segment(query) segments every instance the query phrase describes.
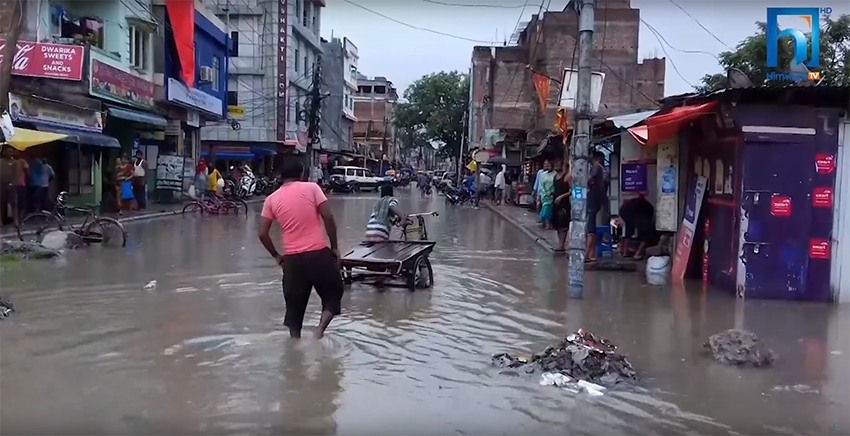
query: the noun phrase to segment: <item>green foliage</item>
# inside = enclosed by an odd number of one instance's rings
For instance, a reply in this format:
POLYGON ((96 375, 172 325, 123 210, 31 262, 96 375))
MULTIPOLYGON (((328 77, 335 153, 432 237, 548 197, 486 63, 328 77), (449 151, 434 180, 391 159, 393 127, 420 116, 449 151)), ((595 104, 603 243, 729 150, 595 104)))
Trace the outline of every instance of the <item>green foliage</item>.
MULTIPOLYGON (((722 52, 719 56, 719 62, 725 71, 733 67, 745 73, 754 85, 767 85, 766 75, 771 72, 787 72, 793 56, 792 39, 788 36, 780 38, 778 46, 778 68, 766 67, 767 50, 766 23, 758 22, 758 31, 753 35, 746 38, 738 44, 735 51, 722 52)), ((850 15, 843 15, 834 20, 827 17, 825 24, 821 27, 819 44, 820 56, 820 65, 818 69, 821 73, 822 85, 850 85, 850 64, 847 59, 850 54, 850 15)), ((726 77, 725 73, 705 75, 701 80, 701 85, 695 87, 697 92, 709 92, 726 88, 726 77)))
POLYGON ((435 73, 424 76, 405 89, 404 97, 408 102, 399 104, 395 114, 395 123, 398 129, 402 148, 407 149, 416 148, 420 149, 428 146, 431 141, 444 143, 443 147, 440 151, 444 154, 456 154, 461 144, 464 128, 463 118, 469 103, 469 78, 467 74, 452 71, 435 73))

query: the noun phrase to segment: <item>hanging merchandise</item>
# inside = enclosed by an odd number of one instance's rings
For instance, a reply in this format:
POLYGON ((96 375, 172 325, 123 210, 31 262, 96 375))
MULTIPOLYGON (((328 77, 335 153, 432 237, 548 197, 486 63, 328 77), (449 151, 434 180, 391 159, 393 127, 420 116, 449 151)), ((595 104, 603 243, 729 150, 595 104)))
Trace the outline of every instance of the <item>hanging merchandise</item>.
POLYGON ((555 120, 554 125, 554 129, 562 135, 566 134, 568 127, 568 114, 566 108, 558 108, 556 112, 555 120))

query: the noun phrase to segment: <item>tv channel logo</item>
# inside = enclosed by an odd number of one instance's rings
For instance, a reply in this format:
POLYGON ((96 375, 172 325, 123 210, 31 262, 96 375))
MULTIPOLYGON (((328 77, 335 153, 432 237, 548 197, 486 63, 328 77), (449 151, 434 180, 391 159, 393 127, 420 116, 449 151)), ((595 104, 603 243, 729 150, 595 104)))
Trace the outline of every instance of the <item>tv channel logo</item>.
MULTIPOLYGON (((797 7, 793 8, 767 8, 767 27, 766 31, 767 55, 767 67, 778 67, 778 50, 779 38, 789 36, 793 39, 794 59, 794 65, 803 64, 808 67, 819 67, 819 34, 820 28, 819 19, 822 9, 814 7, 797 7), (780 32, 778 20, 779 16, 790 16, 802 18, 807 24, 806 28, 786 28, 780 32), (808 59, 808 39, 806 33, 811 33, 811 59, 808 59)), ((824 13, 829 13, 829 8, 823 8, 824 13)))

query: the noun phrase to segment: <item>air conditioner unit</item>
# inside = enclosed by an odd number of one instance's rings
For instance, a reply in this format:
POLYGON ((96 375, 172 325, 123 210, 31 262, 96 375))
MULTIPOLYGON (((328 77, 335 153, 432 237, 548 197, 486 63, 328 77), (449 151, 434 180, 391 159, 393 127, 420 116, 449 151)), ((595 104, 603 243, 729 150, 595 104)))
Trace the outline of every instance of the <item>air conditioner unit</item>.
POLYGON ((200 81, 203 82, 212 82, 213 80, 213 69, 209 67, 203 66, 202 66, 199 73, 200 75, 200 81))

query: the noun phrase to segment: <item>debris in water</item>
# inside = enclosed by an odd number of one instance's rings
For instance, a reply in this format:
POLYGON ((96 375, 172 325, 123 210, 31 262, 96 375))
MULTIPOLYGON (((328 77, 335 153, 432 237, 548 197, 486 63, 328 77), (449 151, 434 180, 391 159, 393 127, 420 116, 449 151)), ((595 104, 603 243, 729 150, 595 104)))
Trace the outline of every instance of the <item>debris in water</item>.
POLYGON ((776 356, 773 350, 769 349, 763 344, 759 342, 758 338, 753 332, 737 329, 732 329, 710 336, 704 347, 710 349, 715 360, 724 363, 736 365, 751 364, 756 367, 770 366, 775 360, 776 356))
POLYGON ((19 241, 4 239, 0 239, 0 254, 11 256, 16 258, 43 259, 60 256, 60 251, 45 247, 37 242, 31 241, 19 241))
POLYGON ((796 385, 775 386, 770 390, 773 392, 795 392, 803 394, 819 394, 819 390, 815 389, 808 385, 802 384, 796 385))
POLYGON ((0 295, 0 320, 1 320, 9 316, 11 313, 16 312, 14 305, 8 300, 0 295))
POLYGON ((572 380, 567 376, 560 373, 556 373, 546 372, 541 375, 540 385, 547 386, 551 386, 564 387, 568 385, 572 380))
POLYGON ((152 290, 156 289, 157 283, 157 281, 155 280, 151 280, 150 282, 145 285, 143 289, 146 290, 152 290))
POLYGON ((591 333, 579 329, 576 333, 568 335, 557 347, 550 346, 538 353, 533 354, 530 359, 514 357, 505 352, 492 356, 492 364, 499 367, 516 369, 526 373, 543 372, 541 383, 545 380, 555 383, 559 380, 563 380, 562 376, 576 382, 577 387, 587 390, 592 395, 591 390, 601 394, 602 385, 611 387, 625 379, 638 379, 637 374, 625 357, 615 351, 617 346, 605 339, 598 339, 591 333), (578 382, 595 382, 582 386, 578 382), (545 377, 545 372, 552 375, 545 377))

